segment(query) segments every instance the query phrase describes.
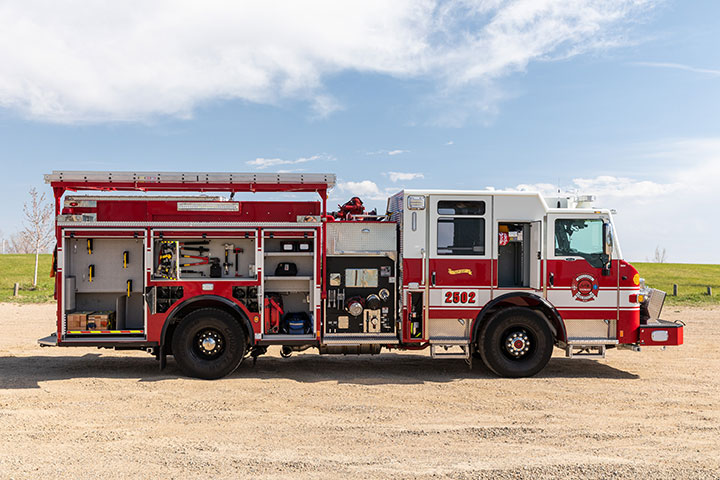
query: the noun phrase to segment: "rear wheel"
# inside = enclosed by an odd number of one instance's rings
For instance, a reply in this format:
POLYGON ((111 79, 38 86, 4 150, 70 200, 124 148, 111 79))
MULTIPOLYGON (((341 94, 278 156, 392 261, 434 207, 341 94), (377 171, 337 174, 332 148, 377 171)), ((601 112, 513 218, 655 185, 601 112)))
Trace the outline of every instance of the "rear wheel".
POLYGON ((480 356, 487 367, 500 376, 514 378, 532 376, 539 372, 547 363, 552 355, 553 343, 552 333, 544 318, 535 312, 526 308, 512 307, 501 311, 493 316, 481 330, 478 341, 478 348, 480 356))
POLYGON ((177 364, 182 373, 188 376, 205 379, 215 379, 223 377, 233 372, 242 361, 246 348, 246 339, 242 328, 233 316, 224 311, 213 308, 203 308, 195 311, 186 316, 180 323, 173 334, 172 345, 172 350, 177 364))

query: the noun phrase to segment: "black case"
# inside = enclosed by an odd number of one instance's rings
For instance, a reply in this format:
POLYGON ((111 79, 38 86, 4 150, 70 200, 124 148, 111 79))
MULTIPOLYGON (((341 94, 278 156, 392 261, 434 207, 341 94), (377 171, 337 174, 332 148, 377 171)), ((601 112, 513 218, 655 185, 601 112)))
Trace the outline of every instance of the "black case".
POLYGON ((293 241, 281 241, 280 243, 281 247, 281 251, 286 252, 298 251, 297 250, 297 243, 293 241))
POLYGON ((289 262, 280 262, 276 268, 275 273, 276 276, 296 276, 298 271, 295 263, 289 262))
POLYGON ((211 263, 210 266, 210 277, 213 278, 221 278, 222 276, 222 266, 218 263, 211 263))

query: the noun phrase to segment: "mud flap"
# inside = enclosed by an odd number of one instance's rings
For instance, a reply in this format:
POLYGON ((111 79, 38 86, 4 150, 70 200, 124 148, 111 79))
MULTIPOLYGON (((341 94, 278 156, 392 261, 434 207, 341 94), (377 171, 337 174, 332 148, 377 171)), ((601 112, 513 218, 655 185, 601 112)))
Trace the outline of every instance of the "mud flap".
POLYGON ((167 356, 165 352, 165 348, 163 343, 159 348, 158 351, 157 358, 159 362, 159 371, 163 371, 166 366, 167 360, 167 356))

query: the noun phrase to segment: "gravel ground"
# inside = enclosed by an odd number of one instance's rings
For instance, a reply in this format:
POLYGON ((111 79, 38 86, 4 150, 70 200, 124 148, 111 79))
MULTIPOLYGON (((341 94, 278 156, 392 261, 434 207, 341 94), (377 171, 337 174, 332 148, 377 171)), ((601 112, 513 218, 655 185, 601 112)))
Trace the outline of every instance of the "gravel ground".
POLYGON ((559 350, 539 376, 527 379, 497 379, 477 362, 471 371, 461 360, 432 360, 427 354, 387 353, 374 357, 336 357, 305 353, 283 360, 276 348, 256 362, 244 364, 231 377, 214 382, 182 378, 171 358, 165 371, 159 372, 155 359, 145 353, 77 348, 40 348, 35 341, 53 330, 53 305, 0 305, 0 321, 4 334, 0 339, 0 478, 301 478, 338 479, 392 478, 464 479, 489 478, 720 478, 720 309, 669 308, 663 317, 686 320, 685 346, 667 349, 647 348, 643 352, 609 351, 607 360, 565 359, 559 350))

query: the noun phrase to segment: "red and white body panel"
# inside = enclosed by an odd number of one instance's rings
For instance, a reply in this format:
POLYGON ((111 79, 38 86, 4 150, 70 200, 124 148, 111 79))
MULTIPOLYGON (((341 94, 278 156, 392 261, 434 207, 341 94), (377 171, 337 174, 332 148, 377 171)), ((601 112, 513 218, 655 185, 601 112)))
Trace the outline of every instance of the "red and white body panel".
POLYGON ((596 219, 612 226, 611 211, 598 209, 559 208, 551 209, 539 194, 522 192, 434 191, 404 190, 390 199, 389 208, 393 216, 401 225, 401 238, 403 318, 403 341, 409 343, 461 344, 472 342, 472 326, 485 307, 496 299, 517 296, 536 297, 555 309, 564 324, 566 339, 558 334, 558 340, 569 343, 597 342, 608 344, 637 344, 640 323, 639 306, 636 297, 640 289, 636 270, 624 260, 615 235, 612 250, 612 263, 608 273, 599 266, 593 266, 584 257, 555 255, 555 221, 559 219, 596 219), (481 218, 484 222, 484 252, 467 255, 441 255, 438 249, 439 219, 445 216, 437 206, 443 201, 484 202, 485 207, 483 215, 469 215, 462 218, 481 218), (523 286, 505 286, 499 279, 499 253, 501 241, 501 225, 522 224, 530 238, 524 241, 529 262, 523 286), (425 321, 422 338, 411 338, 408 318, 411 293, 424 295, 425 321), (424 204, 424 208, 408 208, 411 203, 424 204))

